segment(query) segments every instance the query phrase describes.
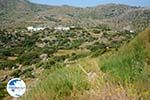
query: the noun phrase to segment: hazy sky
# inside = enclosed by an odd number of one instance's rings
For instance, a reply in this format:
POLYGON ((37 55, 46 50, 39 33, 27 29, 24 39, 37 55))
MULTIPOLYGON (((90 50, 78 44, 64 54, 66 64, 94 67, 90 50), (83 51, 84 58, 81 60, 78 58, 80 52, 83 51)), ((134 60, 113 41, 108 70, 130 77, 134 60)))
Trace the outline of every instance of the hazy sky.
POLYGON ((150 0, 29 0, 36 3, 38 3, 52 5, 68 5, 81 7, 94 6, 101 4, 112 3, 126 4, 136 6, 145 6, 150 7, 150 0))

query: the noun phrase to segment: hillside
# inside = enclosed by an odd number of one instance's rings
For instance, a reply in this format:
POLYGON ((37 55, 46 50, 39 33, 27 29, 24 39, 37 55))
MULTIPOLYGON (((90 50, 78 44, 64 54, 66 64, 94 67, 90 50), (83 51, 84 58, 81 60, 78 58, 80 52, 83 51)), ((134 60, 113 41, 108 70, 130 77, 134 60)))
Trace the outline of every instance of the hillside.
POLYGON ((90 26, 96 26, 100 24, 107 24, 111 27, 115 29, 125 28, 126 29, 137 31, 141 31, 145 29, 145 28, 149 26, 150 14, 150 8, 136 7, 126 5, 116 4, 111 4, 101 5, 94 7, 80 8, 68 6, 50 6, 44 5, 34 4, 26 0, 1 0, 0 2, 0 6, 2 9, 0 13, 1 27, 20 27, 24 27, 30 25, 46 25, 50 27, 58 25, 69 25, 90 26), (118 25, 114 26, 114 23, 118 25))
POLYGON ((1 0, 0 3, 1 7, 0 5, 1 10, 0 11, 0 22, 1 20, 0 27, 2 28, 16 26, 16 27, 20 27, 20 24, 22 23, 21 27, 22 26, 24 26, 26 21, 30 20, 30 19, 34 18, 35 15, 37 15, 37 12, 41 11, 47 8, 44 5, 44 9, 42 9, 43 7, 42 5, 38 5, 28 2, 30 1, 24 0, 1 0))
POLYGON ((137 100, 140 98, 144 100, 148 100, 149 98, 149 93, 150 93, 149 89, 148 89, 150 85, 149 86, 150 79, 149 81, 150 63, 150 29, 146 29, 145 31, 141 33, 132 41, 127 45, 123 46, 119 51, 108 58, 107 58, 104 60, 102 60, 101 69, 102 71, 111 75, 112 79, 114 78, 117 79, 113 82, 118 83, 125 85, 123 86, 129 89, 129 91, 132 91, 130 95, 134 96, 132 100, 137 100))
POLYGON ((58 65, 57 68, 51 69, 45 74, 41 77, 42 81, 40 79, 39 81, 33 89, 22 98, 22 100, 35 100, 33 99, 42 100, 40 99, 49 100, 55 100, 53 99, 60 100, 102 100, 100 99, 106 100, 110 100, 115 98, 115 100, 137 100, 141 99, 145 100, 149 100, 149 81, 150 83, 149 77, 149 73, 150 51, 149 53, 150 47, 150 30, 148 29, 138 35, 135 39, 126 45, 123 46, 119 51, 112 54, 110 53, 105 54, 101 56, 94 58, 86 58, 80 59, 76 62, 72 64, 63 65, 63 64, 58 65))
MULTIPOLYGON (((50 29, 48 28, 44 30, 38 31, 29 31, 25 29, 19 29, 21 28, 13 29, 8 29, 0 30, 0 80, 3 84, 13 77, 19 77, 23 79, 29 84, 31 84, 27 82, 33 80, 33 82, 38 79, 40 75, 42 75, 43 71, 45 71, 52 68, 58 68, 56 67, 62 64, 63 65, 69 63, 73 63, 77 61, 78 59, 85 58, 89 56, 96 57, 100 55, 102 55, 106 52, 111 51, 116 51, 117 49, 131 40, 138 34, 133 32, 127 31, 115 31, 111 30, 108 26, 102 25, 101 26, 84 28, 82 27, 76 27, 69 30, 64 30, 50 29)), ((8 96, 5 92, 0 94, 0 98, 8 96)), ((0 90, 6 89, 2 86, 0 90)))
POLYGON ((121 26, 117 26, 121 28, 122 27, 124 27, 126 29, 136 29, 138 31, 143 30, 147 27, 150 26, 149 22, 150 20, 150 9, 140 8, 141 9, 130 10, 120 16, 116 18, 111 19, 113 25, 113 23, 115 23, 121 26), (119 23, 121 24, 118 24, 119 23))

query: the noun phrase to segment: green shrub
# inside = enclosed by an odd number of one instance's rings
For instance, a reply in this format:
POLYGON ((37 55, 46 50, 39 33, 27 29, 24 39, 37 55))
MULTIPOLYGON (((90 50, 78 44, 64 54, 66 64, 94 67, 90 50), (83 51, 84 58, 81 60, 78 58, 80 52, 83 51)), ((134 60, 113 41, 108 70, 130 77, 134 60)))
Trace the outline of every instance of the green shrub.
POLYGON ((101 25, 100 25, 95 28, 97 28, 102 30, 103 31, 110 31, 112 29, 107 25, 103 25, 105 24, 101 25))
POLYGON ((5 56, 12 56, 11 50, 7 49, 0 49, 0 55, 5 56))
POLYGON ((22 70, 18 69, 14 71, 9 75, 15 77, 20 77, 21 73, 20 75, 21 71, 22 70))
POLYGON ((87 48, 91 50, 92 52, 97 51, 101 49, 105 49, 106 48, 106 44, 97 42, 95 43, 94 44, 87 47, 87 48))
POLYGON ((53 56, 48 59, 48 61, 44 62, 40 62, 36 65, 37 67, 50 68, 53 66, 54 66, 59 63, 62 63, 65 59, 69 57, 69 55, 65 55, 61 56, 53 56))
POLYGON ((89 53, 83 53, 77 54, 73 53, 71 57, 70 56, 69 60, 75 60, 85 57, 89 55, 89 53))
POLYGON ((41 53, 37 51, 33 51, 25 53, 18 57, 17 61, 22 64, 25 65, 29 65, 34 64, 40 61, 40 58, 39 57, 41 53))
POLYGON ((1 99, 7 96, 6 87, 7 83, 4 83, 0 82, 0 99, 1 99))
POLYGON ((112 48, 116 48, 116 49, 120 47, 122 44, 122 42, 120 41, 112 41, 110 45, 112 48))
POLYGON ((49 57, 48 61, 44 62, 41 63, 43 64, 42 67, 45 68, 50 68, 56 64, 57 63, 54 59, 50 58, 49 57))
POLYGON ((23 42, 23 46, 26 47, 32 47, 38 39, 37 34, 38 33, 35 33, 31 36, 27 36, 26 34, 25 39, 23 42))
POLYGON ((52 54, 56 52, 57 50, 57 48, 55 47, 45 47, 42 49, 42 53, 52 54))
POLYGON ((10 69, 14 67, 15 69, 17 67, 14 61, 7 60, 5 61, 0 62, 0 69, 4 69, 3 70, 6 68, 10 69))
POLYGON ((75 40, 74 40, 71 45, 70 48, 78 48, 83 42, 83 40, 79 39, 75 40))
POLYGON ((94 52, 93 51, 91 57, 97 57, 103 54, 108 50, 105 49, 100 49, 94 52))

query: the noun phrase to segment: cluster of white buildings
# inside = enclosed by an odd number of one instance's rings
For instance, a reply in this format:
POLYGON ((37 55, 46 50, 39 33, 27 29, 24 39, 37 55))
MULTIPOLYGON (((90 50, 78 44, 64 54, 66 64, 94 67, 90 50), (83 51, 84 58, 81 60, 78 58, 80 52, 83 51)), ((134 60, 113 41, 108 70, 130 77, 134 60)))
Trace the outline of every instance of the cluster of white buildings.
POLYGON ((57 26, 59 27, 54 27, 55 30, 61 30, 59 31, 63 30, 61 31, 67 31, 71 29, 74 29, 76 27, 74 26, 65 27, 63 26, 57 26))
MULTIPOLYGON (((31 32, 40 31, 46 29, 46 27, 37 27, 29 26, 28 25, 27 30, 31 32)), ((76 27, 74 26, 67 27, 63 26, 58 26, 53 28, 56 30, 61 31, 67 31, 76 27)))
POLYGON ((31 26, 27 27, 27 30, 33 32, 33 31, 37 31, 44 30, 46 28, 44 27, 36 27, 31 26))

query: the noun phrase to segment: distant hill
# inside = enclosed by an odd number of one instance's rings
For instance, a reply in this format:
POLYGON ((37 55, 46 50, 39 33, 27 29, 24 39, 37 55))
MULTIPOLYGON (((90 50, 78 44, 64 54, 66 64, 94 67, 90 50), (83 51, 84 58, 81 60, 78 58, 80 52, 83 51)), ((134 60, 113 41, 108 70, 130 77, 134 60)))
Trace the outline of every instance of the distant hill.
MULTIPOLYGON (((0 0, 0 6, 1 4, 0 8, 3 8, 0 11, 0 19, 1 23, 0 26, 3 27, 10 27, 15 26, 17 27, 21 25, 19 24, 23 24, 24 27, 25 21, 31 20, 29 19, 33 20, 35 15, 38 14, 35 12, 38 12, 42 10, 43 10, 42 7, 42 5, 38 5, 28 2, 30 1, 24 0, 0 0)), ((44 9, 46 9, 46 6, 44 6, 44 9)))
POLYGON ((0 27, 4 28, 5 27, 25 27, 23 26, 42 24, 50 26, 59 25, 73 25, 90 26, 102 24, 106 24, 110 25, 113 29, 128 29, 140 31, 144 29, 149 26, 150 16, 150 10, 149 8, 137 7, 120 4, 111 4, 101 5, 94 7, 80 8, 68 6, 67 5, 61 6, 52 6, 36 4, 30 2, 26 0, 0 0, 0 9, 1 7, 0 14, 0 27))
POLYGON ((5 0, 0 0, 0 7, 1 9, 6 6, 6 2, 8 1, 5 0))
POLYGON ((114 28, 118 28, 123 29, 121 28, 125 29, 129 29, 139 31, 143 30, 148 27, 150 26, 150 9, 146 8, 139 8, 137 9, 132 9, 131 11, 131 9, 127 11, 119 16, 106 20, 106 23, 110 24, 112 27, 115 23, 116 27, 115 25, 114 28))

